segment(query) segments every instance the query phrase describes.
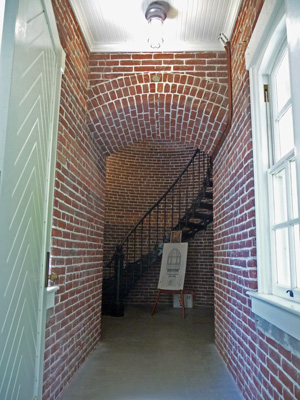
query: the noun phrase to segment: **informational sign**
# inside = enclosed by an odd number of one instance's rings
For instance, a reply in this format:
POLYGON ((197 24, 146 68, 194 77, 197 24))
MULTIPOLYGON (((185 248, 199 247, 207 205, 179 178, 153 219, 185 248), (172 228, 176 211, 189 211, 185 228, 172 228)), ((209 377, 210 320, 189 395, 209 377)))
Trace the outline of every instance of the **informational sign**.
POLYGON ((182 235, 182 231, 172 231, 171 234, 170 242, 173 243, 181 243, 182 235))
POLYGON ((183 290, 186 269, 187 253, 188 247, 188 243, 165 243, 164 245, 163 252, 158 289, 163 290, 183 290))

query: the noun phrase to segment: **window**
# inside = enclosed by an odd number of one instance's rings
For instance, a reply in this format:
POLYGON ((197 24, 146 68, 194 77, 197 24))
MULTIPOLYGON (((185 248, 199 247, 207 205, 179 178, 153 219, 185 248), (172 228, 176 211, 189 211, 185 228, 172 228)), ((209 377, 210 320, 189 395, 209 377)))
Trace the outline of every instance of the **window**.
POLYGON ((268 138, 268 156, 270 167, 268 171, 268 182, 270 221, 270 230, 272 277, 272 293, 285 298, 287 294, 295 301, 299 301, 299 278, 300 274, 299 255, 300 244, 299 239, 299 222, 297 176, 293 122, 293 116, 291 95, 288 51, 286 42, 275 60, 274 65, 267 76, 269 84, 264 86, 264 90, 268 92, 265 96, 266 105, 268 138))
POLYGON ((293 18, 288 13, 289 3, 294 4, 291 0, 265 0, 264 5, 250 41, 246 54, 246 65, 250 73, 251 105, 254 157, 257 243, 258 293, 249 293, 252 300, 252 311, 299 340, 300 336, 299 326, 300 322, 300 233, 299 202, 300 184, 299 174, 300 164, 299 160, 300 150, 300 120, 295 112, 300 106, 300 82, 293 71, 297 70, 300 56, 300 45, 296 46, 291 42, 300 39, 300 4, 293 9, 293 18), (291 26, 296 33, 296 38, 286 33, 291 26), (294 22, 298 17, 298 27, 294 22))

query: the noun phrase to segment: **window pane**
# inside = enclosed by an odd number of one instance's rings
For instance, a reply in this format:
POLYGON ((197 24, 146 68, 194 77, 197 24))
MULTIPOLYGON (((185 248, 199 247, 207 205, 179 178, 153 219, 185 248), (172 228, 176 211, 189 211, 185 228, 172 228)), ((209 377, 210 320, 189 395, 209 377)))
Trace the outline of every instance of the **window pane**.
POLYGON ((282 116, 278 122, 278 141, 279 153, 277 158, 280 158, 289 152, 293 148, 294 144, 293 126, 292 115, 292 109, 290 106, 288 109, 282 116))
POLYGON ((287 220, 286 194, 286 188, 285 169, 280 170, 277 174, 273 175, 273 184, 274 206, 274 223, 277 224, 283 222, 287 220))
POLYGON ((295 257, 296 268, 297 284, 297 288, 300 288, 300 244, 299 229, 299 225, 295 225, 297 226, 294 226, 294 239, 295 257))
POLYGON ((292 212, 292 218, 298 218, 299 214, 298 203, 297 182, 296 167, 296 163, 293 159, 290 163, 290 167, 291 185, 291 192, 292 212))
POLYGON ((288 58, 288 54, 286 51, 285 54, 275 75, 275 80, 277 95, 277 109, 279 112, 286 103, 291 96, 290 89, 289 63, 288 58))
POLYGON ((275 231, 276 251, 277 280, 278 284, 286 286, 290 286, 290 262, 289 258, 288 237, 288 228, 284 228, 275 231))

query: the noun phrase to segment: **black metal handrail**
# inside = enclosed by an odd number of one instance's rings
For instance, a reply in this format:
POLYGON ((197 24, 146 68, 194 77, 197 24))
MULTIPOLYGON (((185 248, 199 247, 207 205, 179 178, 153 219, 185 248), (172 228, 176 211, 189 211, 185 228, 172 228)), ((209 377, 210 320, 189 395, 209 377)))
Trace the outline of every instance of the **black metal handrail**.
MULTIPOLYGON (((144 252, 142 251, 147 249, 148 255, 151 251, 151 227, 152 225, 151 216, 154 210, 156 210, 156 233, 156 238, 155 245, 157 246, 161 240, 165 238, 166 232, 170 226, 167 227, 167 198, 171 191, 171 203, 170 207, 171 219, 171 229, 173 229, 175 225, 177 230, 181 227, 179 222, 182 211, 186 211, 189 205, 189 200, 193 200, 195 196, 195 189, 201 189, 203 182, 207 175, 207 171, 211 166, 211 159, 207 154, 197 149, 196 149, 188 163, 179 175, 165 192, 134 226, 128 233, 120 244, 118 244, 118 248, 126 246, 125 252, 127 252, 125 267, 128 262, 129 245, 129 241, 132 235, 134 243, 132 254, 134 256, 132 261, 142 258, 144 252), (164 214, 163 225, 163 238, 159 238, 159 211, 161 205, 164 214), (148 249, 145 245, 143 238, 146 231, 144 228, 144 223, 148 216, 148 234, 146 238, 148 242, 148 249), (137 231, 140 226, 141 228, 141 237, 139 245, 139 251, 137 251, 136 241, 137 243, 137 231), (178 192, 177 205, 174 193, 174 188, 179 185, 178 192), (190 167, 192 169, 190 182, 188 175, 190 167), (174 219, 176 215, 178 216, 176 225, 174 223, 174 219), (187 175, 186 182, 183 182, 183 177, 187 175), (189 190, 191 190, 192 196, 189 196, 189 190), (195 182, 195 175, 197 175, 197 182, 195 182), (182 187, 185 183, 185 188, 182 187), (194 186, 197 184, 198 188, 194 186)), ((115 258, 115 253, 105 267, 106 272, 110 268, 115 258)))
POLYGON ((158 207, 161 202, 165 199, 170 192, 180 180, 182 177, 187 171, 189 167, 193 162, 196 156, 200 151, 198 148, 194 153, 191 159, 187 165, 181 173, 175 180, 173 183, 167 190, 157 201, 145 214, 136 224, 126 236, 122 243, 121 242, 121 246, 123 246, 127 239, 137 228, 146 218, 154 209, 158 207))

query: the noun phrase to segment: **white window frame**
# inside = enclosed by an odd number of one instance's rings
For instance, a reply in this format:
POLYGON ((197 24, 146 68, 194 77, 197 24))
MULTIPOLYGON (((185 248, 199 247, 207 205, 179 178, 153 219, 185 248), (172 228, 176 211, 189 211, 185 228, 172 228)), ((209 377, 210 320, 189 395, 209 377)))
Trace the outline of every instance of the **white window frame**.
MULTIPOLYGON (((289 109, 293 115, 293 106, 291 97, 282 105, 279 111, 277 107, 277 91, 275 79, 275 75, 284 57, 289 55, 285 35, 285 39, 281 47, 278 46, 278 51, 271 59, 269 63, 269 91, 268 100, 270 103, 266 102, 265 107, 268 112, 270 125, 263 130, 269 129, 270 133, 268 137, 270 142, 269 147, 268 190, 270 197, 269 201, 270 221, 271 252, 272 256, 271 262, 273 274, 272 281, 272 293, 279 296, 286 298, 292 294, 293 296, 292 300, 300 303, 300 290, 296 288, 297 283, 295 250, 294 245, 294 228, 299 229, 299 212, 296 218, 292 213, 293 208, 292 195, 291 168, 291 162, 296 161, 296 156, 294 147, 284 154, 279 154, 279 143, 278 126, 277 122, 282 118, 289 109), (287 261, 289 273, 289 279, 290 283, 286 284, 277 282, 277 270, 276 266, 277 262, 275 254, 276 248, 275 232, 281 232, 286 229, 288 237, 287 253, 288 257, 287 261), (275 220, 276 211, 274 207, 280 193, 274 196, 275 183, 274 185, 274 179, 282 170, 284 178, 283 204, 281 204, 286 212, 282 220, 275 220)), ((294 190, 299 191, 300 188, 295 187, 294 190)))
MULTIPOLYGON (((264 129, 267 125, 266 109, 264 101, 263 85, 270 70, 270 63, 274 54, 278 54, 277 50, 283 43, 286 37, 288 47, 291 75, 291 81, 293 120, 295 139, 295 155, 297 163, 298 183, 299 187, 300 155, 300 94, 296 93, 300 91, 300 79, 297 75, 300 58, 300 23, 300 5, 298 0, 265 0, 263 7, 254 30, 246 52, 246 67, 249 71, 250 77, 250 85, 251 107, 253 143, 256 216, 258 292, 248 292, 252 301, 252 311, 259 316, 300 341, 300 303, 289 297, 283 298, 274 293, 272 279, 274 260, 272 260, 272 244, 270 232, 269 193, 267 189, 269 184, 269 158, 270 152, 269 139, 264 129)), ((300 211, 300 200, 298 195, 298 208, 300 211)))

